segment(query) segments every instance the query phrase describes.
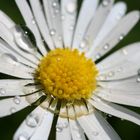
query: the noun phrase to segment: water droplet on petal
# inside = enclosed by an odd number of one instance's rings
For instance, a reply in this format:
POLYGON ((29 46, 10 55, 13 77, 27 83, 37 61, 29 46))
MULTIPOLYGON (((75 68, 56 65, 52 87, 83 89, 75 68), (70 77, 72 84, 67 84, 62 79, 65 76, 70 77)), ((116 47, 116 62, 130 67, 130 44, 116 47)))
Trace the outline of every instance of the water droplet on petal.
POLYGON ((123 40, 124 36, 124 34, 121 34, 119 38, 119 40, 123 40))
POLYGON ((18 64, 18 61, 16 57, 9 53, 5 53, 1 55, 2 60, 3 59, 8 63, 16 65, 18 64))
POLYGON ((126 55, 129 53, 125 50, 127 49, 122 49, 123 54, 126 55))
POLYGON ((80 44, 80 48, 82 49, 86 48, 88 44, 86 39, 84 39, 80 44))
POLYGON ((56 34, 56 30, 55 29, 51 29, 50 31, 50 35, 53 36, 56 34))
POLYGON ((74 26, 72 24, 69 29, 72 31, 74 30, 74 26))
POLYGON ((0 88, 0 95, 4 95, 6 92, 7 91, 3 88, 0 88))
POLYGON ((103 0, 102 5, 105 7, 109 5, 110 1, 111 0, 103 0))
POLYGON ((78 132, 76 135, 77 138, 81 138, 81 136, 78 132))
POLYGON ((113 116, 109 114, 108 117, 112 117, 113 116))
POLYGON ((36 127, 38 123, 38 119, 37 116, 31 115, 29 115, 26 119, 26 124, 30 127, 36 127))
POLYGON ((23 136, 25 135, 20 135, 18 138, 18 140, 27 140, 27 137, 23 136))
POLYGON ((66 7, 66 11, 71 14, 72 14, 76 11, 77 7, 76 3, 73 1, 72 1, 68 3, 66 7))
POLYGON ((137 80, 138 84, 140 81, 140 77, 138 77, 137 80))
POLYGON ((58 132, 62 132, 63 130, 63 128, 61 126, 57 125, 56 126, 56 131, 58 132))
MULTIPOLYGON (((36 24, 36 22, 33 18, 32 20, 32 24, 36 24)), ((26 33, 27 35, 27 32, 26 33)))
POLYGON ((21 101, 19 96, 15 96, 13 100, 15 104, 20 104, 21 101))
POLYGON ((63 15, 61 15, 61 20, 64 20, 65 18, 65 16, 63 15))
POLYGON ((15 107, 11 107, 10 110, 11 114, 15 113, 16 112, 16 108, 15 107))
POLYGON ((115 73, 112 71, 108 73, 109 78, 110 77, 114 76, 115 73))
POLYGON ((53 8, 56 8, 57 6, 57 2, 54 1, 52 4, 53 8))
POLYGON ((91 133, 95 136, 98 136, 99 134, 99 132, 95 131, 94 131, 91 133))
POLYGON ((103 48, 106 50, 109 48, 109 44, 105 44, 103 48))
POLYGON ((97 59, 101 58, 101 54, 99 53, 97 53, 95 57, 97 59))

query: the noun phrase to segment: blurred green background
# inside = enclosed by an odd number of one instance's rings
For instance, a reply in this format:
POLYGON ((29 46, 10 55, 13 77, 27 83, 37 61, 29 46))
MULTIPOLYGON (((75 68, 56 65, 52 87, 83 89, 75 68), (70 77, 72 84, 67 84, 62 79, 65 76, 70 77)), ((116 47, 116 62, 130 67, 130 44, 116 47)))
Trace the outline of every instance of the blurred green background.
MULTIPOLYGON (((33 110, 34 107, 29 107, 17 113, 7 117, 3 118, 0 119, 0 140, 12 140, 12 137, 14 133, 20 124, 31 110, 33 110)), ((140 126, 138 126, 130 122, 113 117, 109 117, 108 120, 109 122, 121 137, 122 139, 123 140, 140 140, 140 126)), ((0 0, 0 9, 4 11, 6 13, 18 24, 24 24, 24 22, 21 15, 14 1, 15 0, 0 0)), ((135 27, 123 41, 117 45, 118 48, 133 42, 140 41, 140 21, 135 27)), ((139 10, 140 6, 140 0, 124 0, 124 2, 126 2, 128 6, 128 12, 132 10, 139 10)), ((130 107, 129 108, 135 111, 140 114, 140 108, 136 108, 130 107)), ((0 75, 0 78, 3 78, 3 75, 0 75)), ((81 1, 82 0, 78 0, 80 4, 81 1)), ((119 0, 115 0, 117 1, 119 0)))

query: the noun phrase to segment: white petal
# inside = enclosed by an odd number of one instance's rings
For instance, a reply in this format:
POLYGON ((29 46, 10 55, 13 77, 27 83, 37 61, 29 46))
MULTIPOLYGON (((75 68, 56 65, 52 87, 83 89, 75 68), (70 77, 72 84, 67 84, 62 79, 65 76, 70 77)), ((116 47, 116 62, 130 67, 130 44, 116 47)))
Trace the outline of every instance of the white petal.
POLYGON ((126 91, 121 91, 121 92, 114 89, 102 89, 97 95, 103 99, 108 101, 120 104, 128 105, 133 106, 140 107, 140 94, 138 95, 129 94, 123 93, 126 91))
POLYGON ((127 9, 126 6, 127 5, 123 2, 117 2, 112 8, 107 18, 106 19, 106 20, 100 30, 96 38, 94 39, 92 49, 91 47, 91 51, 95 51, 96 48, 103 39, 117 24, 124 15, 127 9))
POLYGON ((0 52, 2 53, 6 53, 11 54, 17 58, 19 59, 17 60, 21 63, 31 67, 36 68, 36 64, 33 63, 22 56, 17 52, 14 50, 12 50, 11 46, 4 41, 5 40, 0 39, 0 52))
POLYGON ((71 47, 72 43, 73 35, 75 27, 76 18, 77 12, 77 0, 61 0, 61 12, 62 18, 61 16, 62 21, 63 35, 63 36, 65 47, 71 47))
MULTIPOLYGON (((11 28, 13 29, 8 29, 4 24, 0 23, 0 37, 8 43, 10 48, 12 49, 16 52, 18 52, 22 57, 27 58, 27 59, 35 64, 37 64, 39 60, 32 54, 28 53, 25 51, 24 50, 24 49, 20 47, 16 44, 16 40, 14 39, 21 39, 20 35, 19 38, 14 38, 18 36, 15 36, 15 34, 20 33, 19 31, 15 30, 15 27, 11 28)), ((29 45, 28 47, 30 47, 29 45)))
POLYGON ((39 106, 31 112, 22 123, 17 130, 14 136, 13 140, 18 140, 22 138, 24 139, 28 139, 31 138, 34 133, 37 133, 35 132, 38 126, 42 124, 45 118, 46 115, 47 117, 47 111, 39 106))
POLYGON ((100 58, 96 56, 102 56, 108 52, 110 50, 118 43, 122 40, 127 33, 134 27, 139 20, 140 16, 139 15, 139 11, 134 11, 132 12, 131 12, 125 16, 120 21, 108 34, 103 40, 96 48, 97 48, 96 51, 92 52, 89 52, 91 53, 87 55, 89 56, 93 56, 94 61, 95 60, 100 58))
POLYGON ((50 49, 54 49, 54 45, 51 37, 49 31, 47 23, 46 23, 44 14, 42 10, 43 10, 42 8, 39 0, 30 0, 30 2, 34 15, 35 18, 41 33, 44 39, 48 45, 48 46, 50 49))
POLYGON ((11 27, 15 26, 15 24, 4 12, 0 10, 0 22, 4 24, 6 24, 4 25, 8 27, 6 28, 13 28, 11 27))
POLYGON ((108 57, 98 64, 97 65, 98 68, 100 72, 99 80, 102 80, 102 79, 100 78, 104 76, 106 78, 104 80, 111 80, 127 78, 136 75, 138 75, 138 72, 140 67, 140 63, 137 61, 140 60, 140 54, 139 56, 140 47, 140 43, 135 43, 121 49, 114 53, 110 56, 108 57))
POLYGON ((36 22, 32 13, 28 4, 26 0, 22 1, 24 0, 15 0, 18 7, 26 23, 29 28, 33 33, 35 37, 37 42, 37 46, 41 52, 41 53, 45 55, 47 52, 47 50, 46 50, 41 37, 40 33, 36 24, 36 22))
POLYGON ((79 16, 77 22, 77 24, 75 30, 73 43, 72 47, 75 48, 79 48, 77 49, 81 50, 80 46, 80 44, 82 48, 81 40, 82 41, 84 34, 91 20, 95 14, 96 9, 99 2, 99 0, 84 0, 82 4, 82 6, 80 10, 79 16), (86 16, 86 21, 85 19, 86 16))
POLYGON ((58 120, 56 126, 56 140, 71 140, 71 138, 69 126, 68 120, 69 119, 65 118, 58 117, 58 120))
POLYGON ((107 81, 109 82, 105 81, 104 82, 102 81, 103 82, 99 81, 98 83, 101 87, 106 89, 113 90, 114 88, 114 94, 119 94, 117 93, 123 94, 121 93, 128 94, 133 94, 135 95, 140 94, 139 91, 140 93, 140 88, 139 83, 140 85, 139 81, 140 82, 139 80, 138 82, 139 78, 136 74, 136 76, 130 77, 122 80, 110 81, 111 82, 107 81))
POLYGON ((110 10, 111 10, 112 6, 114 1, 112 0, 110 0, 106 3, 108 4, 104 4, 105 2, 103 1, 98 8, 95 14, 95 15, 91 21, 88 27, 84 36, 83 40, 86 40, 88 46, 91 47, 93 43, 93 42, 97 35, 104 23, 106 18, 107 18, 108 15, 110 10))
POLYGON ((117 134, 112 128, 105 120, 97 111, 94 111, 93 113, 86 116, 79 117, 78 120, 79 123, 84 130, 86 134, 90 140, 96 139, 97 140, 102 140, 104 138, 106 140, 120 140, 119 136, 117 134))
POLYGON ((86 140, 83 129, 81 128, 79 124, 78 124, 76 120, 69 119, 70 128, 72 137, 72 140, 86 140))
POLYGON ((34 69, 24 65, 17 61, 19 60, 11 54, 7 53, 2 53, 4 54, 0 54, 0 65, 1 63, 0 68, 0 72, 6 74, 21 78, 32 79, 33 77, 34 69))
POLYGON ((89 101, 93 106, 99 110, 108 114, 110 114, 117 117, 130 121, 139 125, 140 125, 140 115, 130 110, 116 104, 114 104, 110 102, 106 102, 102 100, 94 95, 93 100, 90 99, 89 101))
POLYGON ((43 0, 43 4, 44 8, 47 21, 49 29, 50 34, 52 37, 54 41, 55 47, 57 48, 61 48, 63 47, 62 36, 62 29, 60 13, 60 8, 58 0, 53 1, 47 0, 43 0))
POLYGON ((16 96, 11 98, 5 99, 0 100, 0 117, 2 117, 10 115, 28 106, 32 103, 36 101, 39 97, 40 97, 37 93, 33 95, 29 95, 25 97, 16 96), (30 102, 29 100, 30 98, 30 102))
MULTIPOLYGON (((31 140, 39 140, 41 137, 41 140, 47 140, 48 139, 51 128, 52 122, 53 122, 53 118, 54 114, 52 112, 48 111, 44 116, 42 121, 40 125, 37 127, 36 131, 32 136, 30 139, 31 140)), ((56 104, 56 100, 55 102, 54 100, 50 106, 51 109, 54 110, 55 110, 57 102, 56 104)))
POLYGON ((34 80, 21 80, 17 79, 19 80, 5 79, 7 80, 0 80, 0 97, 9 96, 24 95, 31 93, 31 92, 29 92, 29 90, 27 91, 27 87, 28 89, 29 87, 32 92, 39 90, 35 87, 37 86, 26 86, 29 84, 34 84, 34 80))

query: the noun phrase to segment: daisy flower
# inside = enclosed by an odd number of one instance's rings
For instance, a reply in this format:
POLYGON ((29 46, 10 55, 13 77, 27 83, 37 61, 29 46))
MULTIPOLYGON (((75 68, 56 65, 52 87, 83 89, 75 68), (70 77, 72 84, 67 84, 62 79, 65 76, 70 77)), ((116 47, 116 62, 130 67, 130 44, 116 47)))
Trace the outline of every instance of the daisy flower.
POLYGON ((127 46, 104 58, 104 57, 115 45, 119 43, 134 26, 139 21, 140 15, 139 11, 132 11, 126 15, 126 4, 123 2, 114 3, 114 0, 104 0, 100 2, 97 0, 84 0, 78 12, 77 0, 48 0, 16 0, 16 3, 25 21, 26 25, 33 34, 35 38, 35 42, 31 41, 26 30, 25 32, 22 26, 15 24, 4 12, 0 11, 0 72, 9 75, 13 76, 13 79, 0 79, 0 117, 8 116, 30 105, 34 104, 37 106, 26 118, 19 127, 13 137, 13 140, 47 140, 53 127, 53 118, 56 118, 55 133, 57 140, 84 140, 88 139, 105 140, 119 140, 121 139, 105 119, 102 112, 127 120, 140 125, 140 115, 120 105, 127 105, 136 107, 140 107, 140 63, 137 62, 140 60, 140 43, 138 42, 127 46))

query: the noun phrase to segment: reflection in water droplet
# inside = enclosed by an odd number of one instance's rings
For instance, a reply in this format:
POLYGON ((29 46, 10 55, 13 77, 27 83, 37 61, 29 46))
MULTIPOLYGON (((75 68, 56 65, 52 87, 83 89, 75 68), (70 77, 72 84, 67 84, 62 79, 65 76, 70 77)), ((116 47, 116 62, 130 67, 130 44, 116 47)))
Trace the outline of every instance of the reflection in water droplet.
POLYGON ((20 135, 19 135, 17 140, 27 140, 27 137, 22 134, 20 135))
POLYGON ((20 104, 21 100, 20 101, 20 96, 15 96, 13 100, 15 104, 20 104))
POLYGON ((138 84, 140 81, 140 77, 138 77, 137 80, 138 84))
POLYGON ((66 7, 66 11, 71 14, 72 14, 76 11, 77 7, 77 6, 74 0, 70 2, 69 2, 66 7))
POLYGON ((111 70, 108 74, 109 77, 111 77, 115 75, 116 74, 112 71, 111 70))
POLYGON ((76 136, 78 139, 82 137, 81 136, 78 132, 76 135, 76 136))
POLYGON ((15 107, 11 107, 10 110, 11 114, 15 113, 16 112, 16 108, 15 107))
MULTIPOLYGON (((32 20, 32 24, 36 24, 36 22, 33 18, 32 20)), ((28 34, 28 32, 25 33, 28 34)))
POLYGON ((50 35, 53 36, 57 33, 56 32, 55 29, 51 29, 50 31, 50 35))
POLYGON ((103 0, 102 5, 105 7, 109 5, 110 1, 111 0, 103 0))
POLYGON ((129 53, 125 50, 127 49, 122 49, 123 54, 126 55, 129 53))
POLYGON ((86 48, 88 44, 86 39, 84 39, 80 44, 80 48, 82 49, 86 48))
POLYGON ((29 115, 26 119, 26 124, 30 127, 36 127, 38 123, 38 119, 37 116, 31 115, 29 115))
POLYGON ((74 30, 74 26, 72 24, 69 29, 72 31, 74 30))
POLYGON ((105 44, 103 48, 106 50, 109 48, 109 44, 105 44))
POLYGON ((7 91, 3 88, 0 88, 0 95, 4 95, 6 92, 7 91))
POLYGON ((124 34, 121 34, 119 38, 119 40, 123 40, 124 38, 124 34))
POLYGON ((97 59, 101 58, 101 54, 99 53, 97 53, 95 57, 97 59))
POLYGON ((54 1, 52 4, 53 8, 56 8, 57 6, 57 2, 54 1))

